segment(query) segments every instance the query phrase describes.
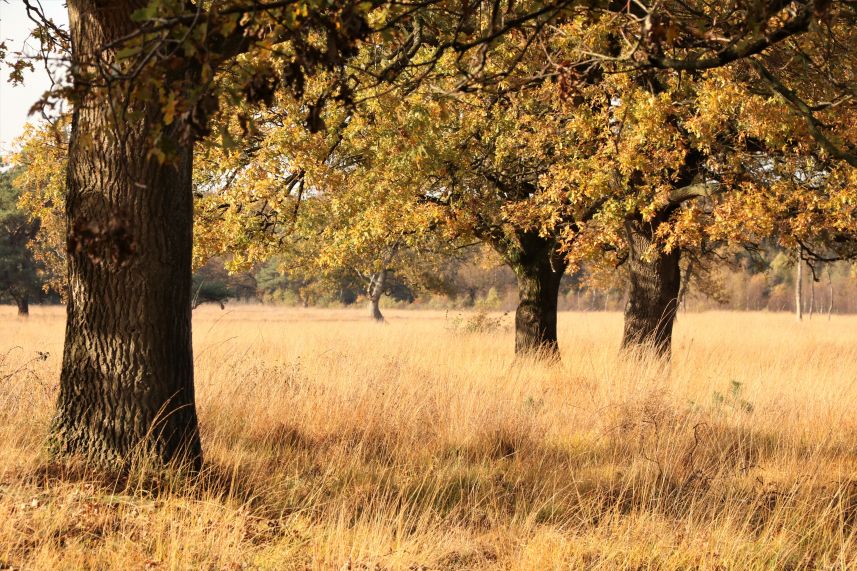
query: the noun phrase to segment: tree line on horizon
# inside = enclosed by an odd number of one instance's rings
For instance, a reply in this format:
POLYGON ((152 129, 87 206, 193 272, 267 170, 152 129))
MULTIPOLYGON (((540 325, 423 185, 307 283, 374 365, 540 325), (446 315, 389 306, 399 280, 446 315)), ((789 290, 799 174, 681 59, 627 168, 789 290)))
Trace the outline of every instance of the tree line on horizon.
MULTIPOLYGON (((627 286, 622 347, 670 357, 673 322, 687 282, 712 290, 723 262, 764 257, 759 251, 779 252, 812 272, 853 259, 857 178, 855 77, 857 6, 847 0, 665 2, 416 0, 412 2, 295 0, 284 2, 233 0, 199 4, 174 0, 102 3, 69 0, 70 30, 59 28, 32 2, 25 1, 45 58, 67 58, 67 78, 33 107, 51 118, 47 126, 28 131, 14 159, 20 205, 39 226, 31 240, 33 255, 68 299, 65 347, 51 447, 57 455, 82 455, 96 464, 123 465, 135 449, 166 462, 180 457, 198 466, 202 457, 194 401, 190 318, 194 299, 193 270, 219 258, 231 272, 245 272, 276 258, 278 273, 318 280, 359 282, 378 320, 380 299, 397 281, 440 291, 445 268, 474 248, 488 249, 514 275, 519 300, 515 314, 515 353, 558 358, 557 314, 563 282, 585 273, 593 285, 620 275, 627 286), (51 113, 60 101, 71 111, 51 113)), ((1 49, 17 81, 30 61, 1 49)))
MULTIPOLYGON (((211 303, 224 308, 227 303, 260 303, 273 306, 333 308, 369 305, 369 316, 375 320, 379 312, 370 299, 366 281, 357 273, 342 270, 331 275, 290 270, 276 257, 257 263, 246 271, 229 272, 225 258, 213 257, 194 271, 192 283, 192 308, 211 303)), ((719 310, 744 311, 795 312, 796 267, 792 254, 776 245, 769 245, 763 250, 736 254, 733 259, 721 260, 709 270, 695 274, 693 265, 681 267, 682 287, 678 301, 679 311, 702 311, 719 310)), ((391 268, 383 295, 387 306, 401 308, 514 312, 519 301, 515 274, 496 255, 477 244, 461 255, 447 260, 429 282, 399 276, 391 268)), ((62 291, 55 290, 57 280, 43 263, 35 259, 31 235, 20 231, 26 228, 37 234, 29 213, 16 205, 21 191, 11 186, 14 173, 4 173, 0 175, 11 198, 0 204, 0 302, 17 306, 18 316, 28 316, 31 303, 53 305, 62 304, 62 291)), ((857 283, 854 264, 847 261, 821 263, 812 261, 804 267, 802 283, 802 313, 808 315, 857 314, 857 283)), ((627 301, 627 276, 622 265, 608 273, 590 272, 585 265, 563 276, 558 296, 558 311, 623 311, 627 301)))
MULTIPOLYGON (((288 271, 276 257, 257 264, 247 271, 228 272, 224 259, 215 256, 194 272, 194 307, 204 304, 260 303, 274 306, 336 308, 369 305, 368 317, 377 315, 367 291, 368 284, 357 273, 339 272, 334 276, 288 271)), ((733 259, 723 260, 695 276, 693 266, 682 265, 682 286, 678 300, 678 310, 692 312, 718 310, 741 311, 796 312, 796 262, 792 253, 770 244, 765 250, 735 255, 733 259)), ((516 276, 491 250, 475 245, 471 250, 441 266, 430 285, 399 277, 391 269, 384 297, 386 306, 407 309, 468 310, 514 312, 519 302, 516 276)), ((802 313, 809 317, 857 313, 857 282, 854 264, 849 261, 804 263, 801 293, 802 313)), ((594 273, 585 265, 563 276, 558 295, 558 311, 623 311, 627 302, 627 275, 622 265, 611 272, 594 273)))

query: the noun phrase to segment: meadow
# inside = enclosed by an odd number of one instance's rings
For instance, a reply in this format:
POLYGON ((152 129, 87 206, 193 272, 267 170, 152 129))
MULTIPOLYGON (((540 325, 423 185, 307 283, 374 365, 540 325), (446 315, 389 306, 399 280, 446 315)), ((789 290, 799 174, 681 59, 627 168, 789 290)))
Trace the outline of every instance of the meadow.
POLYGON ((671 366, 640 356, 619 356, 622 316, 617 313, 560 313, 561 363, 513 359, 512 316, 500 317, 501 326, 468 331, 471 315, 433 311, 386 310, 387 325, 371 324, 364 308, 353 310, 307 310, 238 305, 200 308, 193 313, 197 396, 206 466, 200 475, 156 472, 140 466, 124 477, 93 473, 75 462, 52 463, 44 448, 57 391, 64 323, 64 309, 35 307, 29 320, 16 319, 13 308, 0 307, 0 569, 332 569, 336 570, 545 569, 850 569, 857 565, 857 316, 815 317, 800 324, 789 314, 716 312, 679 314, 671 366))

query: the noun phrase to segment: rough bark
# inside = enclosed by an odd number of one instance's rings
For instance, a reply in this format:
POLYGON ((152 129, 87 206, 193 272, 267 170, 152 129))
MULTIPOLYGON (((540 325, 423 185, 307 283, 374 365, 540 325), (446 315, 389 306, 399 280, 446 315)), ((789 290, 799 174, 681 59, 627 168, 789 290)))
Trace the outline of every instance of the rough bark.
POLYGON ((662 245, 656 243, 655 237, 660 225, 668 222, 672 216, 685 202, 708 197, 720 187, 717 183, 706 182, 700 171, 704 161, 704 155, 697 149, 691 149, 686 155, 684 163, 677 173, 677 184, 670 194, 669 201, 648 220, 644 220, 640 212, 625 219, 625 230, 628 249, 629 289, 624 315, 623 349, 640 348, 652 349, 657 355, 670 359, 672 344, 672 332, 679 303, 682 284, 680 265, 681 253, 679 247, 665 253, 662 245))
POLYGON ((18 312, 19 317, 29 317, 29 296, 25 293, 17 297, 16 301, 18 312))
POLYGON ((387 279, 387 270, 385 269, 377 272, 371 276, 370 283, 368 289, 370 316, 375 322, 383 322, 386 320, 380 310, 380 300, 384 293, 387 279))
MULTIPOLYGON (((179 137, 177 124, 163 133, 176 154, 161 165, 148 151, 151 126, 161 121, 157 105, 135 100, 113 102, 134 112, 134 118, 115 121, 101 94, 77 76, 76 83, 84 97, 75 106, 69 152, 66 213, 69 231, 67 324, 57 410, 52 429, 52 447, 56 453, 80 455, 97 465, 122 465, 138 454, 163 462, 182 460, 198 465, 201 453, 194 397, 191 334, 192 144, 179 137)), ((102 3, 86 0, 69 0, 70 27, 76 68, 83 71, 95 59, 98 47, 134 30, 130 15, 144 3, 129 1, 102 3)))
POLYGON ((507 261, 516 274, 519 296, 519 302, 515 316, 515 351, 516 355, 537 353, 551 357, 558 357, 559 353, 557 334, 557 316, 559 287, 566 265, 557 251, 555 241, 528 233, 519 236, 516 244, 507 255, 507 261))
POLYGON ((680 252, 677 248, 666 254, 656 247, 652 248, 658 220, 647 222, 638 219, 626 221, 625 230, 629 248, 628 264, 630 273, 628 298, 625 309, 622 348, 652 347, 658 355, 669 357, 671 350, 672 331, 677 308, 680 283, 680 252))

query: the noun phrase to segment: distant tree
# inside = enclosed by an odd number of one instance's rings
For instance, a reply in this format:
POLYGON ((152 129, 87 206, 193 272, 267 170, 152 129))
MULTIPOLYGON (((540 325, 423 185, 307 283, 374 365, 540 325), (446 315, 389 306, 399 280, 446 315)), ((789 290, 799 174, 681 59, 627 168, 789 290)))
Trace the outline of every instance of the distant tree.
POLYGON ((217 304, 223 309, 225 303, 236 295, 230 282, 230 276, 224 271, 222 262, 213 261, 194 272, 192 283, 193 292, 192 305, 193 310, 205 303, 212 303, 217 304))
MULTIPOLYGON (((197 174, 197 212, 196 259, 203 260, 213 256, 229 256, 228 266, 233 271, 276 259, 274 271, 290 282, 288 286, 306 306, 316 298, 330 298, 333 294, 356 288, 368 301, 370 318, 377 322, 385 321, 379 305, 384 295, 412 298, 412 291, 448 292, 449 284, 439 268, 457 253, 458 240, 442 231, 434 205, 414 201, 414 189, 409 181, 386 177, 386 171, 377 167, 378 158, 356 143, 363 120, 355 116, 327 134, 308 133, 297 111, 303 104, 288 93, 279 93, 274 108, 265 113, 266 120, 257 120, 258 129, 252 152, 226 153, 214 146, 199 155, 197 174)), ((342 122, 349 111, 341 107, 327 110, 323 118, 328 123, 342 122)))
POLYGON ((0 173, 0 293, 5 293, 16 303, 19 316, 25 317, 29 315, 29 303, 32 297, 39 293, 41 284, 40 277, 40 267, 27 245, 36 234, 39 228, 39 221, 30 219, 28 213, 18 207, 19 192, 12 183, 16 173, 10 170, 0 173))
POLYGON ((39 220, 38 231, 30 242, 33 255, 44 271, 43 280, 45 288, 52 290, 65 297, 67 292, 66 221, 65 217, 67 152, 69 131, 69 117, 61 117, 52 124, 43 124, 37 127, 28 124, 17 142, 17 151, 12 155, 11 162, 15 165, 13 183, 19 191, 19 206, 29 214, 30 218, 39 220))

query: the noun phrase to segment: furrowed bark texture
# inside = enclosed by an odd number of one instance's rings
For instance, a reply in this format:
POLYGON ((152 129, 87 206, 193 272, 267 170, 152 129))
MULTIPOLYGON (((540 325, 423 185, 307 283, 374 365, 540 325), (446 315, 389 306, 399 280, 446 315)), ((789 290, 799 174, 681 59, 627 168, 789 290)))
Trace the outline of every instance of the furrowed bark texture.
POLYGON ((712 189, 702 173, 705 157, 699 150, 691 148, 677 174, 676 186, 670 194, 668 202, 660 208, 650 220, 644 220, 639 211, 625 220, 625 230, 628 247, 629 287, 624 316, 623 349, 638 348, 653 348, 656 354, 668 359, 671 355, 673 326, 677 312, 682 284, 680 266, 681 249, 676 247, 665 253, 662 244, 656 243, 655 237, 661 224, 667 223, 685 202, 705 198, 712 189))
POLYGON ((558 356, 557 323, 558 296, 560 284, 566 265, 557 251, 555 241, 531 233, 519 235, 517 246, 507 257, 507 261, 516 274, 520 299, 515 316, 515 354, 543 353, 549 356, 558 356))
MULTIPOLYGON (((67 325, 57 410, 52 429, 52 447, 57 454, 80 454, 96 465, 125 464, 136 452, 163 462, 179 459, 199 464, 201 453, 194 399, 191 335, 192 143, 182 142, 174 131, 165 133, 177 150, 175 159, 161 164, 150 155, 148 133, 154 123, 161 120, 156 106, 142 101, 113 101, 119 107, 126 105, 141 119, 117 125, 121 136, 112 135, 117 127, 109 106, 77 76, 76 81, 85 95, 75 107, 69 152, 67 210, 69 232, 67 325)), ((147 2, 98 2, 91 0, 68 1, 75 66, 89 72, 99 47, 134 30, 130 14, 147 2)))
POLYGON ((652 346, 659 355, 669 356, 671 351, 672 331, 677 308, 680 285, 680 250, 676 248, 667 254, 656 247, 652 248, 657 221, 645 222, 638 220, 627 220, 625 227, 629 250, 628 262, 630 274, 629 293, 624 315, 624 329, 622 347, 627 348, 642 346, 652 346), (648 255, 651 259, 644 259, 648 255))

